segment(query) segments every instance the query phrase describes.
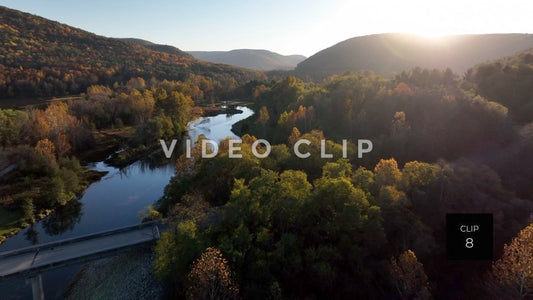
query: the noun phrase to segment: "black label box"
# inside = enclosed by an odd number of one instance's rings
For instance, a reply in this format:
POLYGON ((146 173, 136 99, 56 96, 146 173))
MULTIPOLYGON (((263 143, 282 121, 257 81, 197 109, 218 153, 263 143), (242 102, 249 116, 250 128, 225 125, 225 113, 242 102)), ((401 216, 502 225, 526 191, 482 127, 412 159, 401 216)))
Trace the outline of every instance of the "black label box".
POLYGON ((446 214, 446 235, 447 259, 452 260, 492 260, 493 256, 493 219, 492 214, 454 214, 446 214))

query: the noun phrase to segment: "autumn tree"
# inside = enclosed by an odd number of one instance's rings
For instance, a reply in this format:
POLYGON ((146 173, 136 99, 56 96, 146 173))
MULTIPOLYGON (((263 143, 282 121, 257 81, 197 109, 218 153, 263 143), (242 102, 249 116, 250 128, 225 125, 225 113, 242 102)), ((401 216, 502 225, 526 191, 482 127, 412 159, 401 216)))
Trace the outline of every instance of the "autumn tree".
POLYGON ((313 106, 307 107, 300 105, 297 110, 290 110, 289 112, 285 111, 281 114, 278 120, 278 125, 285 128, 298 127, 303 128, 305 132, 312 128, 311 124, 314 123, 315 117, 315 112, 313 106))
POLYGON ((263 125, 264 125, 268 122, 270 118, 268 110, 266 106, 262 106, 259 112, 259 116, 257 120, 257 122, 263 125))
POLYGON ((410 161, 412 162, 407 162, 402 170, 402 177, 401 177, 403 189, 408 190, 419 189, 427 186, 433 182, 437 180, 438 176, 441 171, 440 167, 438 165, 415 161, 410 161))
POLYGON ((381 159, 375 167, 374 169, 375 177, 376 182, 381 185, 395 185, 400 182, 401 178, 401 172, 398 167, 396 160, 393 158, 389 159, 381 159))
POLYGON ((167 282, 178 298, 184 298, 187 280, 186 275, 190 265, 197 256, 205 247, 197 226, 193 221, 186 221, 180 223, 175 227, 162 233, 155 247, 156 258, 154 262, 154 273, 159 279, 167 282))
POLYGON ((300 153, 304 154, 308 152, 310 156, 304 159, 298 157, 294 155, 291 160, 289 168, 304 170, 310 178, 315 179, 319 177, 322 173, 322 168, 325 163, 331 160, 331 158, 321 158, 322 147, 322 143, 324 143, 325 149, 325 153, 331 154, 334 159, 342 156, 342 145, 326 139, 322 131, 318 130, 312 130, 311 132, 303 134, 300 138, 310 141, 309 145, 304 143, 299 146, 300 153))
POLYGON ((51 127, 45 115, 44 111, 36 109, 31 109, 29 112, 28 132, 31 133, 30 138, 31 142, 32 141, 38 140, 42 138, 48 138, 50 135, 51 127))
POLYGON ((413 92, 411 88, 406 84, 403 82, 399 82, 395 88, 394 90, 398 95, 405 96, 409 96, 413 94, 413 92))
POLYGON ((54 143, 47 139, 43 139, 38 141, 37 145, 35 147, 36 152, 47 158, 50 161, 56 161, 56 149, 54 143))
POLYGON ((179 220, 193 220, 196 222, 198 222, 204 218, 209 207, 208 203, 200 192, 194 190, 193 192, 186 194, 182 197, 180 202, 176 203, 170 210, 169 214, 179 220))
POLYGON ((181 132, 186 129, 187 123, 193 118, 192 111, 194 103, 191 97, 187 96, 182 93, 178 92, 172 92, 168 97, 157 102, 158 107, 162 109, 166 115, 171 116, 175 127, 177 132, 181 132))
POLYGON ((352 178, 352 182, 354 186, 363 190, 366 192, 370 192, 375 184, 374 185, 375 180, 375 176, 373 172, 363 167, 360 167, 353 173, 352 178))
POLYGON ((292 131, 288 139, 288 142, 291 147, 296 143, 301 136, 301 134, 298 128, 294 127, 293 126, 292 131))
POLYGON ((100 85, 93 85, 89 87, 88 86, 86 94, 86 98, 91 101, 100 101, 109 99, 113 93, 113 92, 110 88, 100 85))
POLYGON ((404 111, 399 111, 394 114, 392 122, 392 133, 397 134, 402 134, 406 132, 406 131, 410 129, 410 125, 408 123, 406 119, 406 115, 404 111))
POLYGON ((335 162, 327 162, 323 167, 323 171, 322 176, 324 177, 335 178, 339 178, 343 177, 350 178, 352 175, 352 166, 348 160, 346 159, 340 159, 335 162))
POLYGON ((511 288, 515 291, 523 298, 530 296, 533 296, 533 223, 522 230, 510 243, 505 245, 502 257, 497 261, 493 265, 492 273, 500 283, 511 288))
POLYGON ((128 97, 128 102, 129 112, 133 120, 133 124, 144 124, 151 116, 154 110, 155 100, 154 100, 152 92, 148 90, 141 94, 138 90, 132 90, 128 97))
POLYGON ((72 147, 69 141, 67 136, 63 133, 59 133, 55 138, 54 140, 55 142, 54 143, 56 147, 57 153, 59 157, 63 157, 65 155, 70 151, 72 147))
POLYGON ((231 273, 226 260, 218 249, 209 247, 203 252, 201 256, 194 264, 188 276, 190 284, 187 293, 188 299, 207 299, 211 300, 218 299, 224 300, 229 299, 238 299, 238 295, 239 291, 237 286, 231 278, 231 273))
POLYGON ((63 156, 72 149, 71 140, 76 140, 79 149, 79 142, 83 143, 88 140, 87 134, 83 129, 83 124, 69 113, 69 106, 63 102, 53 102, 44 110, 31 110, 29 113, 29 119, 26 125, 30 141, 35 142, 46 139, 52 141, 59 156, 63 156))
POLYGON ((44 111, 45 117, 48 124, 50 128, 50 132, 51 136, 55 136, 57 134, 61 132, 66 132, 76 125, 76 118, 69 114, 68 107, 67 103, 61 102, 52 102, 44 111))
POLYGON ((414 252, 410 250, 408 250, 400 254, 398 258, 391 258, 390 265, 391 279, 401 299, 432 299, 429 288, 428 278, 424 271, 423 266, 418 260, 414 252))
POLYGON ((27 112, 9 109, 0 109, 0 146, 5 147, 20 144, 22 143, 22 138, 24 137, 23 126, 27 123, 28 117, 27 112))
POLYGON ((267 135, 266 134, 266 128, 267 124, 270 119, 269 111, 268 110, 266 106, 262 106, 259 112, 259 116, 257 120, 257 123, 261 125, 263 132, 263 136, 267 135))
POLYGON ((127 87, 137 90, 142 90, 146 88, 146 83, 144 79, 139 77, 134 77, 136 78, 131 78, 127 83, 127 87))

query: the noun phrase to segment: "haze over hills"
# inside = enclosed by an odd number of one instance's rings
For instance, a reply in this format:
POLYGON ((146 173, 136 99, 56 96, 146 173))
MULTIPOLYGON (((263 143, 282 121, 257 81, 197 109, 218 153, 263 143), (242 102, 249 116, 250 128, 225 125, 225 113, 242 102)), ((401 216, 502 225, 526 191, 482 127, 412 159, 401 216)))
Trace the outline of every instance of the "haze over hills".
POLYGON ((179 80, 185 81, 191 76, 205 76, 212 81, 243 83, 253 79, 265 78, 262 72, 243 69, 231 66, 210 63, 198 60, 176 48, 169 46, 157 45, 145 42, 142 46, 130 40, 126 42, 118 39, 105 37, 37 16, 0 6, 0 40, 2 44, 0 48, 0 98, 44 96, 59 96, 84 92, 88 86, 96 84, 112 85, 116 82, 125 82, 134 77, 179 80))
POLYGON ((339 74, 347 71, 370 70, 380 75, 387 76, 419 66, 423 68, 450 68, 456 73, 460 74, 477 64, 490 60, 512 55, 520 51, 533 47, 533 34, 491 34, 469 35, 456 35, 439 38, 427 38, 409 34, 389 33, 355 37, 336 44, 315 54, 299 64, 295 70, 296 74, 303 76, 308 76, 318 79, 334 74, 339 74))
POLYGON ((306 59, 306 57, 301 55, 289 55, 287 56, 266 50, 244 49, 236 49, 238 50, 224 51, 188 51, 188 53, 195 57, 195 58, 210 62, 228 64, 251 69, 255 69, 267 71, 272 70, 291 70, 295 68, 297 64, 306 59))
POLYGON ((0 40, 2 44, 0 51, 0 98, 28 96, 44 96, 77 94, 85 91, 88 86, 96 84, 112 85, 116 82, 124 82, 133 77, 179 80, 185 81, 192 76, 205 76, 220 82, 240 84, 255 79, 266 79, 265 73, 247 69, 268 70, 291 70, 297 65, 293 75, 318 79, 334 74, 340 74, 347 71, 370 70, 380 75, 388 76, 419 66, 425 68, 450 68, 456 73, 462 73, 477 64, 511 55, 529 48, 533 48, 533 34, 504 34, 458 35, 437 39, 430 39, 414 35, 393 33, 372 35, 352 38, 325 49, 306 59, 300 55, 285 56, 265 50, 242 49, 229 51, 192 51, 188 53, 172 46, 156 44, 145 40, 131 38, 127 39, 108 38, 47 19, 0 6, 0 40))

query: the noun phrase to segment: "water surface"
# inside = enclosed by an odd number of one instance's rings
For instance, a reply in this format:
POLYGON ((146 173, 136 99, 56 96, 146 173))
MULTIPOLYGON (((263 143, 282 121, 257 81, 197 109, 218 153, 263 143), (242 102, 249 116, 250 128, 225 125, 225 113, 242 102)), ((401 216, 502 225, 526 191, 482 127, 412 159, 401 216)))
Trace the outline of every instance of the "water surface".
MULTIPOLYGON (((0 252, 16 249, 42 243, 46 243, 136 224, 141 222, 140 212, 149 205, 154 204, 163 194, 165 187, 174 173, 174 161, 166 160, 155 165, 138 161, 122 169, 109 166, 102 162, 91 163, 88 167, 93 170, 109 172, 101 180, 90 185, 78 200, 71 201, 64 207, 58 210, 48 217, 21 231, 16 235, 6 240, 0 247, 0 252)), ((194 143, 201 134, 217 142, 227 137, 238 138, 231 130, 232 125, 252 115, 253 111, 246 107, 237 107, 243 113, 233 115, 221 114, 214 116, 201 118, 190 123, 188 134, 194 143)), ((61 299, 74 275, 78 272, 81 265, 77 264, 45 272, 42 276, 46 299, 61 299)), ((16 278, 0 281, 0 299, 31 299, 31 286, 25 283, 25 279, 16 278)))

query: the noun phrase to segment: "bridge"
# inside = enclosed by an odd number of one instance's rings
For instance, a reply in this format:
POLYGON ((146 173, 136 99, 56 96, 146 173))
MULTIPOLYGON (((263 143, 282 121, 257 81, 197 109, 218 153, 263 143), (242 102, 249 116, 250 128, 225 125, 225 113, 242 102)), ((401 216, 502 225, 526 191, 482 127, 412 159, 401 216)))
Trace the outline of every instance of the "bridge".
POLYGON ((23 276, 30 277, 32 286, 33 299, 44 299, 42 284, 42 280, 40 274, 45 271, 70 264, 89 261, 146 244, 152 243, 160 237, 159 227, 161 226, 161 222, 155 221, 132 226, 125 227, 78 237, 4 252, 0 252, 0 279, 10 278, 16 276, 23 276))

